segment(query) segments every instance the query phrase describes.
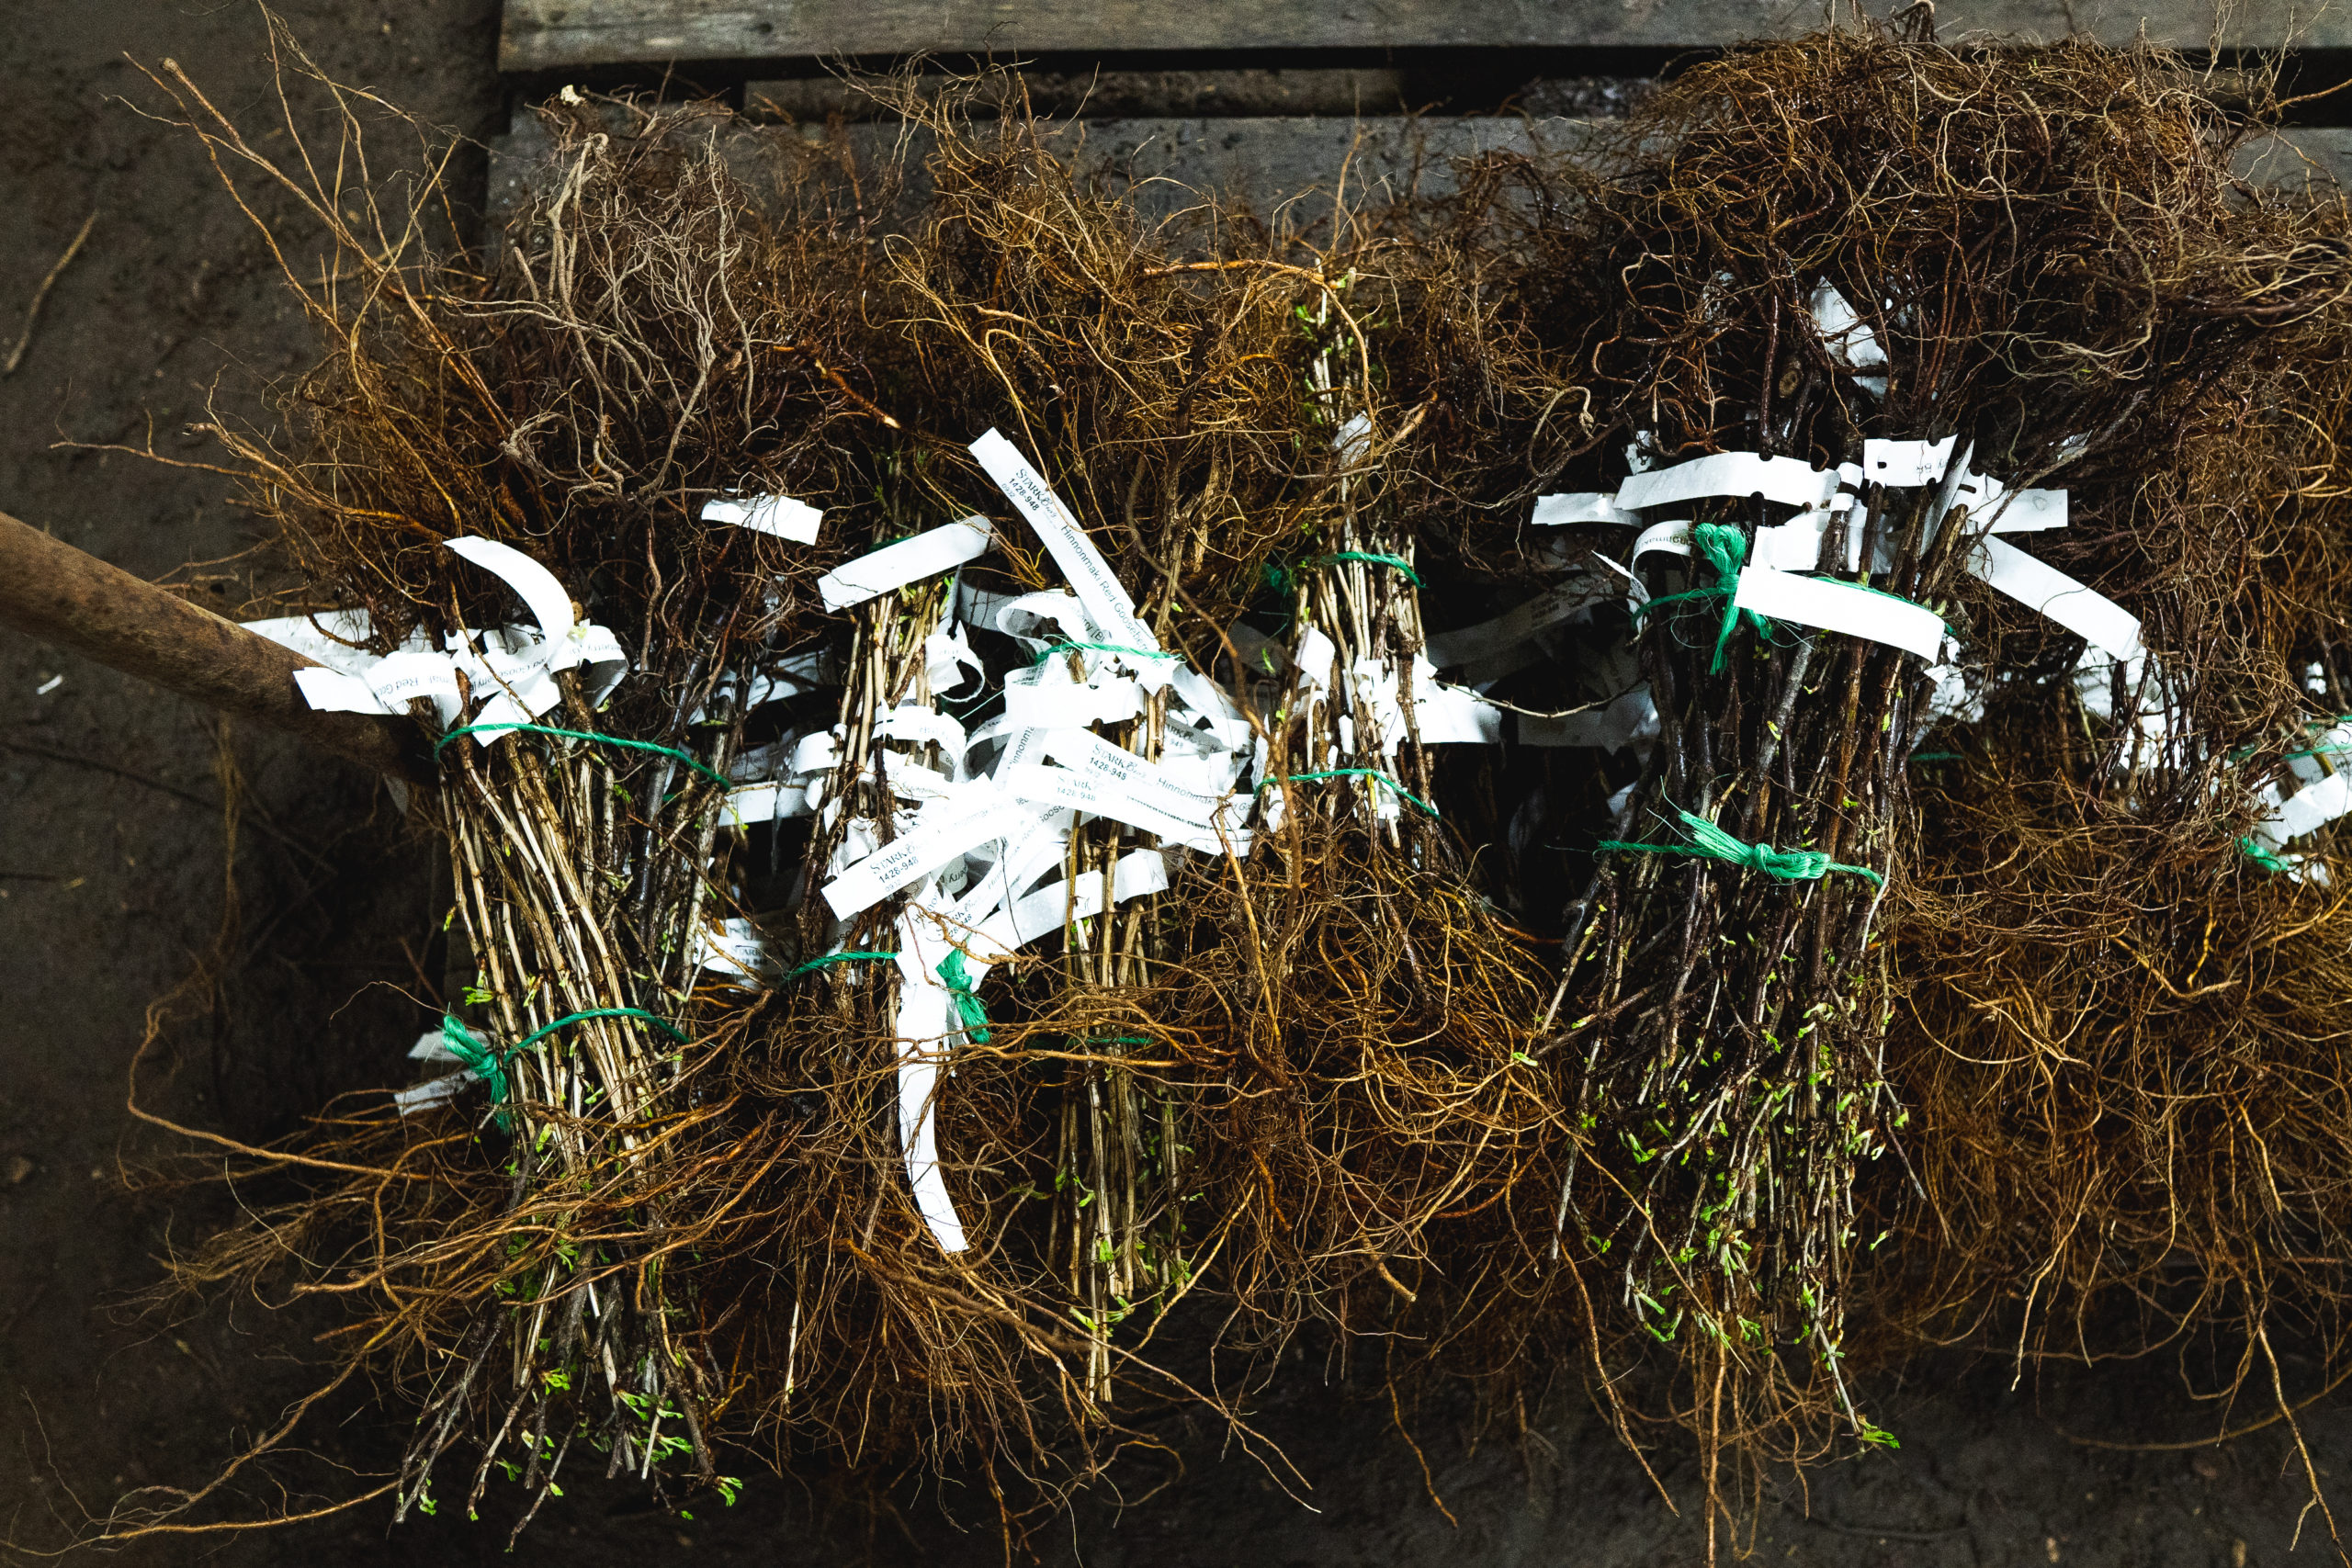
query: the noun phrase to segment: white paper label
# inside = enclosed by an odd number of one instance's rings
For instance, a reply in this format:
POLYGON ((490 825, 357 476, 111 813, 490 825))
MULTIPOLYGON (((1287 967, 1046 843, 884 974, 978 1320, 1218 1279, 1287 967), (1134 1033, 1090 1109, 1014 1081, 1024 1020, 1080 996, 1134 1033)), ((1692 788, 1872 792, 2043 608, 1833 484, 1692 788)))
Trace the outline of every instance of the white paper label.
POLYGON ((1319 629, 1309 626, 1303 634, 1294 655, 1294 665, 1300 676, 1311 689, 1321 689, 1330 684, 1336 673, 1338 649, 1330 638, 1319 629))
MULTIPOLYGON (((1871 327, 1862 321, 1847 299, 1834 285, 1826 280, 1818 283, 1809 301, 1809 308, 1827 350, 1851 368, 1869 369, 1885 366, 1888 358, 1871 327)), ((1885 382, 1881 379, 1876 389, 1883 395, 1885 382)))
POLYGON ((1018 797, 1040 806, 1056 806, 1127 824, 1166 840, 1212 853, 1222 852, 1228 843, 1236 853, 1245 852, 1250 838, 1244 829, 1227 829, 1221 836, 1203 824, 1188 821, 1153 808, 1112 783, 1091 778, 1066 768, 1026 762, 1010 768, 1001 775, 1004 787, 1018 797))
POLYGON ((1015 901, 1063 859, 1071 828, 1070 813, 1056 807, 1037 811, 1029 825, 1009 835, 1001 844, 995 863, 977 875, 965 894, 947 913, 950 931, 976 927, 1001 908, 1015 901))
POLYGON ((1906 650, 1933 662, 1947 633, 1942 619, 1926 608, 1856 584, 1784 572, 1767 567, 1750 566, 1740 572, 1734 605, 1776 619, 1863 637, 1906 650))
POLYGON ((320 666, 308 666, 294 671, 294 682, 313 711, 382 714, 391 712, 363 678, 320 666))
POLYGON ((1090 724, 1124 722, 1139 716, 1144 709, 1144 696, 1135 679, 1103 675, 1079 684, 1007 683, 1003 689, 1006 720, 1012 727, 1051 729, 1081 728, 1090 724))
POLYGON ((817 585, 824 609, 834 613, 929 577, 955 569, 984 553, 992 540, 992 529, 986 518, 973 515, 898 542, 836 568, 820 577, 817 585))
POLYGON ((363 647, 373 636, 372 620, 364 609, 241 622, 242 627, 335 671, 349 675, 358 675, 379 657, 363 647))
POLYGON ((705 504, 700 513, 701 520, 737 526, 806 545, 816 543, 823 516, 821 509, 780 494, 756 497, 712 500, 705 504))
POLYGON ((1995 536, 1979 540, 1977 554, 1972 558, 1969 570, 1984 582, 2086 639, 2119 661, 2132 661, 2143 654, 2140 621, 2110 600, 1995 536))
MULTIPOLYGON (((1091 622, 1107 641, 1144 650, 1159 650, 1159 643, 1135 614, 1133 602, 1081 525, 1018 449, 993 428, 969 446, 974 457, 1026 520, 1058 565, 1091 622)), ((1141 671, 1148 688, 1156 690, 1165 680, 1154 681, 1148 671, 1141 671)))
POLYGON ((1942 482, 1958 438, 1957 434, 1939 441, 1865 439, 1862 468, 1866 480, 1892 488, 1913 488, 1942 482))
POLYGON ((1990 533, 2006 534, 2050 530, 2068 525, 2068 492, 2064 490, 2035 489, 2006 493, 1991 503, 1994 509, 1990 533))
POLYGON ((895 1031, 898 1040, 898 1116, 903 1159, 915 1207, 944 1252, 954 1254, 967 1249, 966 1235, 939 1168, 934 1111, 946 1053, 963 1031, 953 998, 934 976, 933 960, 943 962, 948 950, 944 942, 922 929, 928 923, 911 909, 899 920, 901 980, 895 1031))
POLYGON ((1628 559, 1637 564, 1643 556, 1653 553, 1668 553, 1689 558, 1692 556, 1690 538, 1691 523, 1687 520, 1668 520, 1648 525, 1637 536, 1628 559))
POLYGON ((1177 697, 1188 710, 1206 722, 1208 732, 1224 750, 1236 750, 1248 745, 1251 733, 1249 722, 1221 686, 1189 666, 1180 665, 1173 669, 1173 689, 1177 697))
POLYGON ((742 828, 808 814, 806 790, 800 785, 771 781, 728 792, 720 825, 742 828))
POLYGON ((1613 596, 1610 588, 1589 572, 1578 572, 1542 595, 1521 604, 1496 618, 1428 637, 1425 651, 1435 668, 1451 668, 1474 663, 1522 645, 1539 632, 1565 623, 1613 596))
POLYGON ((456 666, 447 655, 422 652, 394 652, 370 667, 363 677, 390 714, 406 714, 409 702, 421 698, 433 701, 440 722, 445 726, 454 723, 461 707, 456 666))
POLYGON ((1621 509, 1613 496, 1605 492, 1569 492, 1538 496, 1529 521, 1531 526, 1562 526, 1581 524, 1639 525, 1639 514, 1621 509))
POLYGON ((569 638, 576 624, 569 593, 548 570, 523 552, 497 541, 479 536, 463 536, 445 540, 447 549, 503 579, 528 606, 548 643, 560 645, 569 638))
POLYGON ((394 1093, 393 1097, 399 1114, 404 1117, 451 1101, 475 1080, 476 1076, 470 1069, 461 1068, 456 1071, 394 1093))
POLYGON ((1531 747, 1580 747, 1612 750, 1654 740, 1660 730, 1656 708, 1647 686, 1643 684, 1587 710, 1553 716, 1518 716, 1518 742, 1531 747))
POLYGON ((1767 500, 1802 507, 1818 507, 1836 491, 1838 478, 1837 470, 1818 470, 1796 457, 1767 457, 1752 452, 1731 452, 1713 455, 1628 478, 1616 495, 1616 505, 1627 509, 1651 507, 1706 497, 1745 498, 1760 492, 1767 500))
POLYGON ((696 966, 732 974, 755 982, 765 964, 764 942, 747 919, 730 918, 699 931, 695 957, 696 966))
MULTIPOLYGON (((1023 897, 985 920, 966 945, 974 955, 992 964, 1002 962, 1029 942, 1063 929, 1068 921, 1092 918, 1102 912, 1102 880, 1098 873, 1080 875, 1075 884, 1060 881, 1023 897)), ((1117 903, 1167 889, 1166 861, 1158 851, 1138 851, 1121 857, 1113 870, 1114 895, 1117 903)))
MULTIPOLYGON (((458 1062, 461 1060, 448 1046, 447 1034, 442 1028, 434 1028, 421 1032, 407 1054, 410 1059, 425 1062, 458 1062)), ((474 1037, 487 1044, 495 1044, 482 1029, 472 1031, 474 1037)))
POLYGON ((968 668, 977 678, 986 675, 980 661, 970 647, 964 626, 958 624, 950 630, 933 631, 925 639, 925 680, 934 698, 956 690, 963 682, 962 670, 968 668))
POLYGON ((1094 629, 1077 596, 1067 590, 1047 590, 1025 593, 1007 599, 989 596, 983 608, 989 612, 989 619, 973 623, 989 626, 1035 649, 1046 639, 1034 635, 1050 625, 1068 641, 1089 640, 1094 629))
POLYGON ((1217 802, 1184 790, 1166 780, 1155 764, 1090 732, 1059 728, 1047 734, 1043 747, 1046 757, 1083 775, 1107 784, 1157 812, 1184 822, 1195 830, 1209 825, 1217 802))
POLYGON ((2265 827, 2274 840, 2283 842, 2314 831, 2352 811, 2352 775, 2339 773, 2308 784, 2284 801, 2265 827))
POLYGON ((950 860, 1001 836, 1026 814, 986 781, 962 786, 962 793, 925 807, 913 829, 890 844, 876 850, 827 883, 822 893, 837 918, 846 919, 934 871, 950 860))
POLYGON ((916 743, 938 745, 954 770, 959 771, 966 740, 964 729, 952 717, 926 705, 910 704, 900 705, 879 716, 874 731, 877 736, 916 743))

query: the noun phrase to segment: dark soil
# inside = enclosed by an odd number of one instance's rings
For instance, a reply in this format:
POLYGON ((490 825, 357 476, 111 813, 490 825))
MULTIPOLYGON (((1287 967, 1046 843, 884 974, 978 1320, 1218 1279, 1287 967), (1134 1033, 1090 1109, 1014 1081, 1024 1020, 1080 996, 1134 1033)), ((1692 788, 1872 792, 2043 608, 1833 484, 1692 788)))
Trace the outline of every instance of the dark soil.
MULTIPOLYGON (((127 1114, 126 1080, 148 1006, 209 964, 217 1008, 164 1033, 142 1073, 142 1103, 170 1119, 252 1141, 280 1135, 337 1092, 406 1081, 405 1046, 432 1014, 439 925, 425 852, 369 779, 270 735, 222 729, 195 707, 0 630, 0 1535, 29 1553, 68 1546, 126 1491, 202 1484, 308 1386, 329 1316, 239 1299, 189 1315, 140 1311, 167 1254, 230 1214, 235 1193, 143 1182, 160 1153, 189 1148, 127 1114), (232 868, 218 761, 232 762, 243 807, 232 868)), ((134 113, 161 100, 128 61, 175 58, 226 108, 260 115, 270 79, 259 14, 243 6, 62 0, 9 7, 0 56, 9 131, 0 141, 0 360, 35 287, 93 210, 90 240, 51 295, 21 370, 0 383, 0 506, 139 574, 191 581, 232 610, 246 592, 239 555, 256 541, 220 476, 57 443, 146 444, 167 459, 203 460, 206 401, 257 415, 267 383, 305 365, 314 349, 254 230, 224 197, 193 140, 134 113)), ((2196 1404, 2171 1362, 2102 1379, 2040 1377, 2012 1393, 2007 1365, 1940 1370, 1882 1390, 1872 1413, 1904 1439, 1900 1452, 1838 1465, 1762 1497, 1751 1546, 1758 1561, 1824 1563, 2261 1563, 2285 1558, 2306 1490, 2280 1425, 2218 1449, 2129 1453, 2076 1445, 2066 1431, 2135 1443, 2194 1437, 2265 1413, 2196 1404)), ((1673 1517, 1583 1401, 1565 1344, 1558 1398, 1532 1439, 1474 1431, 1434 1403, 1408 1415, 1430 1479, 1388 1412, 1303 1358, 1263 1421, 1312 1483, 1313 1511, 1288 1499, 1211 1431, 1173 1427, 1185 1473, 1150 1497, 1148 1466, 1129 1476, 1130 1506, 1103 1492, 1031 1543, 1045 1559, 1093 1563, 1690 1563, 1703 1551, 1687 1459, 1659 1468, 1685 1513, 1673 1517)), ((829 1477, 776 1478, 748 1465, 743 1501, 673 1518, 634 1488, 577 1477, 514 1554, 578 1567, 687 1555, 748 1562, 1003 1561, 984 1495, 930 1488, 872 1497, 829 1477)), ((282 0, 285 15, 327 70, 471 136, 501 128, 494 0, 282 0)), ((479 1525, 454 1508, 391 1531, 381 1503, 276 1530, 138 1542, 120 1554, 129 1562, 486 1562, 503 1551, 512 1499, 494 1497, 479 1525)), ((315 1507, 391 1464, 405 1434, 401 1407, 350 1400, 315 1434, 312 1461, 287 1466, 293 1510, 315 1507)), ((2323 1404, 2303 1418, 2323 1471, 2352 1470, 2352 1419, 2323 1404)), ((211 1516, 259 1519, 290 1502, 255 1476, 211 1516)), ((2316 1512, 2302 1533, 2306 1556, 2329 1554, 2316 1512)))

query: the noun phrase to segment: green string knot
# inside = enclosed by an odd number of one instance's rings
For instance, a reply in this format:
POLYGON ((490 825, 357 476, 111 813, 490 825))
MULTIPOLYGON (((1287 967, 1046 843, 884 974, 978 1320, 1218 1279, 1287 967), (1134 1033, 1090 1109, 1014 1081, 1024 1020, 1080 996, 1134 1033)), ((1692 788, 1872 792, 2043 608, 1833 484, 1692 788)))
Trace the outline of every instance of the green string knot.
POLYGON ((1809 850, 1784 851, 1767 844, 1747 844, 1706 818, 1687 811, 1677 812, 1692 842, 1686 844, 1654 844, 1602 840, 1597 850, 1691 856, 1753 869, 1782 882, 1817 881, 1831 870, 1860 875, 1883 887, 1883 876, 1869 867, 1833 862, 1826 852, 1809 850))
POLYGON ((2294 864, 2249 836, 2239 840, 2239 847, 2248 858, 2266 870, 2274 873, 2291 873, 2295 868, 2294 864))
MULTIPOLYGON (((501 1105, 508 1097, 509 1088, 500 1054, 475 1038, 454 1014, 445 1014, 442 1029, 445 1047, 478 1077, 489 1083, 492 1103, 501 1105)), ((502 1126, 505 1113, 501 1112, 502 1126)))
POLYGON ((951 949, 947 956, 936 968, 935 972, 947 988, 962 1021, 964 1032, 970 1041, 983 1044, 989 1043, 990 1035, 985 1008, 974 990, 962 949, 951 949))
POLYGON ((1730 637, 1744 615, 1758 637, 1770 636, 1771 622, 1755 610, 1742 610, 1736 605, 1737 581, 1747 560, 1749 541, 1736 525, 1702 523, 1691 527, 1690 540, 1695 551, 1713 568, 1718 579, 1714 585, 1651 599, 1633 611, 1635 620, 1662 606, 1675 602, 1724 599, 1724 608, 1710 672, 1721 672, 1730 637))

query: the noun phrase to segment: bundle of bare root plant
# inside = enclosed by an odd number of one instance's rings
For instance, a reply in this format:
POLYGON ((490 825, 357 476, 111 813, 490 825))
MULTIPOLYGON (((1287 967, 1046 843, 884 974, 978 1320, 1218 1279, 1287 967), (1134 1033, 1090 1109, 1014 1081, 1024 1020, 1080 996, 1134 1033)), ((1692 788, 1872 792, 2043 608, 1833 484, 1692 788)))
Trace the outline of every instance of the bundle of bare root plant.
POLYGON ((571 101, 546 111, 550 167, 487 270, 474 270, 433 223, 437 187, 397 208, 363 182, 382 106, 332 87, 277 34, 283 60, 342 106, 342 148, 279 167, 173 68, 167 87, 250 212, 288 202, 317 229, 272 235, 332 352, 283 401, 283 431, 218 430, 296 570, 311 612, 256 625, 329 666, 301 678, 312 705, 413 716, 430 734, 445 776, 430 809, 449 847, 465 992, 415 1053, 456 1067, 370 1113, 338 1116, 287 1163, 339 1180, 219 1239, 182 1270, 194 1285, 290 1267, 297 1291, 350 1303, 345 1369, 416 1389, 421 1417, 392 1491, 402 1515, 454 1483, 473 1507, 503 1468, 537 1508, 566 1462, 721 1487, 710 1437, 734 1390, 709 1337, 739 1302, 710 1299, 696 1270, 720 1263, 756 1182, 735 1160, 743 1132, 790 1116, 790 1105, 746 1104, 727 1076, 752 1014, 724 829, 740 825, 751 727, 820 678, 818 578, 874 495, 893 436, 868 395, 895 341, 866 328, 874 253, 844 171, 814 149, 757 202, 728 168, 723 112, 571 101), (317 284, 291 262, 321 232, 334 262, 317 284))
POLYGON ((2347 581, 2339 441, 2346 397, 2341 362, 2312 360, 2216 401, 2176 474, 2155 476, 2141 501, 2179 512, 2184 575, 2200 586, 2165 637, 2170 703, 2132 724, 2107 671, 2026 672, 1992 692, 1983 722, 1938 738, 1952 750, 1915 769, 1920 862, 1896 931, 1900 1001, 1890 1028, 1888 1072, 1916 1113, 1910 1144, 1928 1202, 1889 1206, 1902 1246, 1871 1291, 1871 1315, 1903 1335, 1983 1345, 2026 1360, 2166 1355, 2220 1370, 2190 1386, 2238 1412, 2232 1425, 2295 1424, 2295 1408, 2337 1380, 2345 1346, 2342 1002, 2347 911, 2324 835, 2352 804, 2342 765, 2351 739, 2341 654, 2347 581), (2318 1355, 2319 1385, 2300 1387, 2281 1355, 2318 1355))
MULTIPOLYGON (((924 278, 974 276, 993 292, 942 299, 938 318, 971 333, 975 385, 1012 389, 1023 425, 1095 505, 1128 519, 1121 574, 1134 573, 1146 620, 1184 649, 1171 696, 1226 721, 1128 734, 1120 742, 1170 770, 1207 738, 1249 748, 1184 783, 1255 803, 1255 825, 1180 862, 1171 892, 1137 900, 1124 930, 1054 998, 1027 998, 1029 1026, 1109 1049, 1101 1087, 1075 1074, 1068 1089, 1085 1097, 1054 1182, 1073 1205, 1057 1233, 1095 1281, 1089 1314, 1186 1287, 1214 1259, 1206 1288, 1229 1306, 1219 1347, 1272 1359, 1303 1323, 1385 1332, 1427 1292, 1416 1329, 1442 1341, 1479 1279, 1490 1303, 1509 1296, 1472 1234, 1511 1240, 1512 1189, 1534 1167, 1539 1133, 1558 1121, 1525 1047, 1543 994, 1534 967, 1484 899, 1436 812, 1428 748, 1491 741, 1498 714, 1467 691, 1441 686, 1423 652, 1412 556, 1444 447, 1418 434, 1438 405, 1390 401, 1382 366, 1425 264, 1343 207, 1306 240, 1252 246, 1257 231, 1206 210, 1160 236, 1170 260, 1090 256, 1049 222, 1064 198, 1050 170, 1021 200, 964 209, 925 254, 924 278), (1216 672, 1233 696, 1195 700, 1186 683, 1194 670, 1216 672), (1455 1255, 1435 1262, 1440 1230, 1455 1235, 1455 1255)), ((989 190, 1003 188, 994 164, 972 164, 989 190)))
POLYGON ((926 150, 924 198, 892 242, 889 326, 910 366, 897 406, 917 441, 889 473, 877 548, 836 572, 827 595, 854 616, 836 724, 801 739, 792 765, 812 821, 787 897, 757 924, 789 929, 797 962, 769 998, 737 1081, 756 1099, 810 1109, 762 1133, 782 1155, 750 1204, 768 1234, 741 1249, 745 1310, 729 1330, 748 1414, 850 1455, 978 1467, 1007 1518, 1059 1497, 1130 1438, 1116 1407, 1139 1397, 1200 1397, 1138 1353, 1195 1278, 1178 1103, 1144 1075, 1170 1066, 1178 1021, 1148 1021, 1129 999, 1161 961, 1159 897, 1183 856, 1221 853, 1239 818, 1223 803, 1249 759, 1249 723, 1204 672, 1233 594, 1284 525, 1282 497, 1298 403, 1290 310, 1297 286, 1282 268, 1195 266, 1124 203, 1091 191, 1019 107, 1017 80, 998 73, 903 105, 926 150), (964 107, 983 93, 1012 113, 974 121, 964 107))
MULTIPOLYGON (((1884 1060, 1894 987, 1886 913, 1905 905, 1924 851, 1910 783, 1924 739, 2019 676, 2064 684, 2086 660, 2109 775, 2128 778, 2218 709, 2275 716, 2284 687, 2226 679, 2253 666, 2247 575, 2203 570, 2269 526, 2253 509, 2190 503, 2229 439, 2223 411, 2262 406, 2325 341, 2347 280, 2345 251, 2319 221, 2233 177, 2232 152, 2259 124, 2222 109, 2206 79, 2153 50, 1959 50, 1864 32, 1747 48, 1682 75, 1637 113, 1562 243, 1590 322, 1575 339, 1613 457, 1537 510, 1624 572, 1655 739, 1572 923, 1554 1049, 1572 1057, 1577 1119, 1593 1130, 1559 1195, 1566 1245, 1680 1370, 1671 1404, 1709 1449, 1802 1458, 1847 1435, 1883 1441, 1841 1369, 1856 1254, 1874 1242, 1858 1188, 1904 1122, 1884 1060)), ((2230 843, 2245 812, 2222 795, 2205 798, 2207 831, 2230 843)))

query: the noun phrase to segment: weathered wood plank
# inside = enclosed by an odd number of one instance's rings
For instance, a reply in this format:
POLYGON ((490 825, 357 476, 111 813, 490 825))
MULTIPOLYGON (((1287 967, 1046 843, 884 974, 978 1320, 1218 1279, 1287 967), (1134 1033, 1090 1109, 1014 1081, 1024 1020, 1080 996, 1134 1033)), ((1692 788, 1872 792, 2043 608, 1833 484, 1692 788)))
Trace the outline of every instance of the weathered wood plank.
MULTIPOLYGON (((1150 71, 1126 70, 1076 71, 1024 70, 1022 74, 1028 103, 1037 114, 1065 117, 1082 113, 1091 118, 1199 116, 1240 117, 1394 114, 1408 107, 1406 73, 1397 70, 1306 67, 1150 71)), ((892 111, 858 85, 830 73, 789 79, 754 80, 743 87, 745 111, 758 118, 806 120, 888 118, 892 111)), ((943 73, 918 77, 915 90, 929 95, 956 91, 956 80, 943 73)))
MULTIPOLYGON (((1611 123, 1589 119, 1389 116, 1357 120, 1334 117, 1143 118, 1067 122, 1064 150, 1084 173, 1110 188, 1126 191, 1146 220, 1156 221, 1210 200, 1243 205, 1299 231, 1324 220, 1341 185, 1352 208, 1377 207, 1412 196, 1441 196, 1454 189, 1456 161, 1485 152, 1577 151, 1611 123)), ((537 119, 525 112, 507 135, 492 139, 488 214, 495 232, 530 192, 552 180, 545 134, 537 119)), ((840 135, 860 161, 887 157, 899 143, 902 128, 895 122, 867 121, 826 128, 739 124, 723 143, 731 165, 756 189, 762 182, 764 143, 776 137, 840 135)), ((930 148, 927 133, 909 136, 904 150, 918 171, 930 148)), ((924 184, 918 173, 905 193, 910 203, 921 200, 924 184)))
MULTIPOLYGON (((1147 218, 1159 219, 1211 197, 1244 203, 1264 216, 1290 203, 1289 221, 1299 226, 1321 215, 1315 201, 1335 195, 1343 168, 1351 205, 1375 205, 1411 194, 1440 195, 1453 189, 1455 160, 1485 151, 1580 151, 1607 132, 1612 122, 1593 119, 1443 117, 1301 117, 1154 118, 1103 118, 1069 124, 1060 132, 1080 166, 1100 179, 1129 189, 1147 218)), ((2249 178, 2276 187, 2352 186, 2352 128, 2305 127, 2254 143, 2240 156, 2239 170, 2249 178)), ((493 230, 500 228, 533 183, 546 178, 546 140, 537 120, 526 111, 507 135, 492 139, 489 206, 493 230)), ((836 127, 739 124, 729 140, 731 159, 755 182, 763 143, 775 137, 841 135, 862 160, 886 157, 900 133, 895 122, 871 121, 836 127)), ((907 151, 918 166, 929 149, 919 136, 907 151)))
MULTIPOLYGON (((501 42, 501 69, 510 72, 554 72, 619 63, 776 60, 840 55, 1117 53, 1182 51, 1657 48, 1716 47, 1753 37, 1793 36, 1823 25, 1823 0, 506 0, 501 42)), ((2138 4, 2090 6, 2065 0, 1944 0, 1937 15, 1947 40, 1974 31, 2049 39, 2079 28, 2113 43, 2140 34, 2177 47, 2199 49, 2217 37, 2217 0, 2139 0, 2138 4)), ((2271 0, 2227 6, 2217 40, 2230 47, 2352 46, 2352 9, 2271 0)))

